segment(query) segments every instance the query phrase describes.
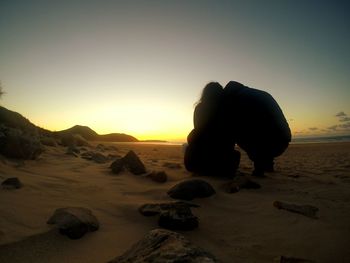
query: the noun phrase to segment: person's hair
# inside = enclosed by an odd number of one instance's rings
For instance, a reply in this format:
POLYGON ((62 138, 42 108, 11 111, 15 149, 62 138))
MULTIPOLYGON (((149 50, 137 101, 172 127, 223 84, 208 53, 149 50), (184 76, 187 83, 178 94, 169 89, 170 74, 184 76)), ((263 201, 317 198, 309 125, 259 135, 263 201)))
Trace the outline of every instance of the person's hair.
POLYGON ((223 87, 217 82, 210 82, 203 88, 201 96, 199 100, 196 104, 203 103, 211 102, 215 102, 219 100, 220 99, 223 92, 223 87))

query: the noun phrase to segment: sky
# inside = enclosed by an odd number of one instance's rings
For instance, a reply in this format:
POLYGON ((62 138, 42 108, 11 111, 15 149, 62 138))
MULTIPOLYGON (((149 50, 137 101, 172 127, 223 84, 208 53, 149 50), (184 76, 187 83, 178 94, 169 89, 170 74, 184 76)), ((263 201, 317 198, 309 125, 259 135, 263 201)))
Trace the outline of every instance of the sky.
POLYGON ((193 109, 206 83, 216 80, 224 86, 229 80, 236 80, 248 86, 267 91, 276 99, 285 114, 294 136, 350 134, 350 15, 350 1, 339 1, 249 0, 245 1, 167 0, 128 1, 86 0, 35 1, 29 0, 0 0, 0 82, 5 93, 0 102, 2 106, 20 113, 39 126, 51 130, 62 130, 78 124, 88 126, 101 134, 115 132, 126 133, 141 139, 160 139, 172 141, 184 141, 193 126, 193 109))

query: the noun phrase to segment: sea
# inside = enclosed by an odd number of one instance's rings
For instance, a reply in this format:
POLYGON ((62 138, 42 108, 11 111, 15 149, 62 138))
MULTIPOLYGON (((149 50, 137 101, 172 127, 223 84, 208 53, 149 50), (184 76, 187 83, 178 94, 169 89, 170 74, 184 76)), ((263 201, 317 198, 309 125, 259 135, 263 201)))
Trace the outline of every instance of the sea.
MULTIPOLYGON (((291 144, 298 144, 319 143, 325 143, 346 142, 350 142, 350 135, 339 135, 335 136, 320 136, 310 137, 312 136, 304 137, 293 137, 292 140, 291 144)), ((166 141, 141 141, 139 142, 126 142, 120 143, 122 142, 116 142, 116 144, 139 144, 158 145, 185 145, 186 143, 187 142, 182 142, 176 141, 178 142, 166 141)))
POLYGON ((350 135, 339 135, 335 136, 327 136, 309 137, 295 137, 293 138, 291 143, 299 144, 302 143, 325 143, 344 142, 350 142, 350 135))

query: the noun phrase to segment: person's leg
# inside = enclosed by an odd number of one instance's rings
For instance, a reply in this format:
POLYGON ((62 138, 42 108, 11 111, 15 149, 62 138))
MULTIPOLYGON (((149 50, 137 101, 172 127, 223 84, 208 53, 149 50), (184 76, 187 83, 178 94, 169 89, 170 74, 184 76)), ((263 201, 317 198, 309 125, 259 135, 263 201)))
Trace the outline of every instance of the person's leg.
POLYGON ((217 161, 217 169, 221 176, 226 177, 230 177, 230 178, 234 177, 239 166, 240 160, 241 155, 239 151, 233 149, 233 148, 234 147, 230 148, 225 151, 223 151, 221 155, 217 155, 218 160, 217 161))
POLYGON ((267 145, 260 147, 259 148, 259 149, 255 151, 254 162, 255 170, 257 170, 256 174, 258 175, 261 174, 261 171, 266 172, 274 172, 274 158, 281 155, 287 148, 289 144, 289 142, 280 140, 270 140, 271 142, 267 145))
POLYGON ((264 177, 264 173, 267 172, 273 172, 274 170, 274 164, 273 157, 269 157, 263 156, 265 157, 257 157, 253 160, 254 164, 254 170, 252 174, 254 176, 260 177, 264 177))
POLYGON ((196 146, 192 144, 188 144, 188 145, 185 150, 184 157, 184 164, 186 169, 191 172, 197 172, 199 168, 200 163, 200 159, 198 155, 198 151, 199 152, 196 146))

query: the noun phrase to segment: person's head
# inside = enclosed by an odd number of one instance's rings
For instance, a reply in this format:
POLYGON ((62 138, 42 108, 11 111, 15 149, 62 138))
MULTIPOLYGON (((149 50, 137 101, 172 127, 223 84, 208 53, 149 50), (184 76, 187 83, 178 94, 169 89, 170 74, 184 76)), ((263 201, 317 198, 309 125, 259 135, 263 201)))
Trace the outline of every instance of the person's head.
POLYGON ((217 102, 220 100, 223 93, 223 87, 217 82, 209 82, 204 88, 202 92, 201 97, 198 103, 206 103, 217 102))

